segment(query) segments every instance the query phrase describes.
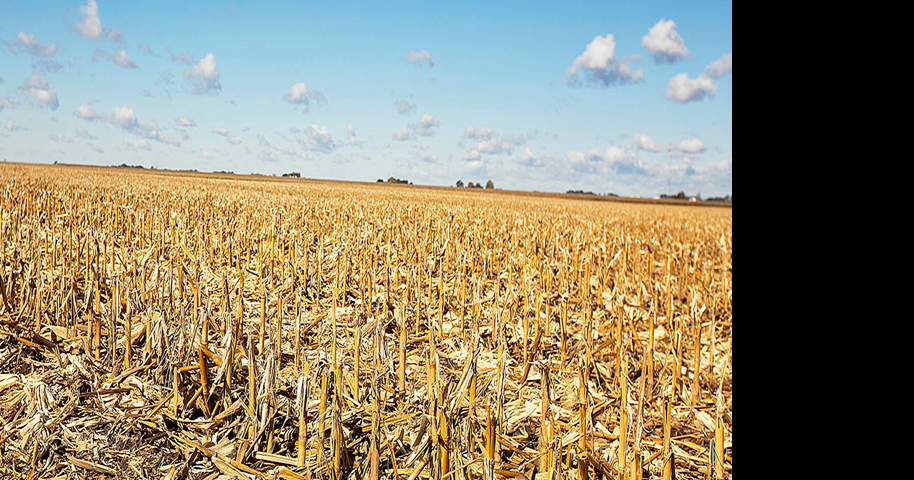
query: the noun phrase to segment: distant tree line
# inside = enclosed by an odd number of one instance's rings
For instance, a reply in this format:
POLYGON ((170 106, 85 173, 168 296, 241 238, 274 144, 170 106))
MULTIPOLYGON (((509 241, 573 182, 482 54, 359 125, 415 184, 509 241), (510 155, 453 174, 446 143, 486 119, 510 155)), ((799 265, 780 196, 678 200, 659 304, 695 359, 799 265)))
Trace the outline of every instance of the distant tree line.
POLYGON ((286 173, 282 174, 282 177, 291 177, 300 178, 301 176, 300 172, 288 172, 290 173, 286 173))
MULTIPOLYGON (((700 192, 693 197, 687 196, 683 191, 679 191, 676 195, 672 195, 664 194, 660 195, 660 198, 665 199, 674 199, 685 200, 702 201, 702 198, 700 192)), ((726 195, 723 197, 713 197, 703 200, 710 202, 721 202, 732 203, 732 195, 726 195)))
MULTIPOLYGON (((392 176, 387 179, 386 183, 407 184, 412 185, 412 182, 409 181, 405 179, 400 179, 392 176)), ((384 180, 380 179, 378 179, 376 183, 384 183, 384 180)))
MULTIPOLYGON (((466 186, 466 188, 483 188, 482 184, 478 183, 474 184, 473 182, 469 182, 466 186)), ((485 186, 486 189, 494 189, 494 183, 490 180, 488 180, 485 186)), ((464 184, 462 180, 458 180, 456 183, 456 187, 460 188, 464 188, 464 184)))

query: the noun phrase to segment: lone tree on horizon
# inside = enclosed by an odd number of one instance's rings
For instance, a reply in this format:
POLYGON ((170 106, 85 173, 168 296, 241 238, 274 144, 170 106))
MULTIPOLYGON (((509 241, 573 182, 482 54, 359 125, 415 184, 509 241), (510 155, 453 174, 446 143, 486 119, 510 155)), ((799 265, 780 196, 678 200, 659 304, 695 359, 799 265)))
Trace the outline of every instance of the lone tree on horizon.
POLYGON ((461 188, 465 187, 464 186, 464 184, 462 180, 458 180, 456 183, 456 187, 461 188))
POLYGON ((488 180, 485 187, 487 189, 494 189, 494 183, 490 180, 488 180))

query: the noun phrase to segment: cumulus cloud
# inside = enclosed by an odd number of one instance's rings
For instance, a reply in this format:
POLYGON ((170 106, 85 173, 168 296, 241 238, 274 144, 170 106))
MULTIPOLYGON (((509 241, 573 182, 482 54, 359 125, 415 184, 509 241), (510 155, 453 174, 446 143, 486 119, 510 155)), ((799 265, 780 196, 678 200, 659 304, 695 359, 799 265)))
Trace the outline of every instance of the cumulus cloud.
POLYGON ((174 146, 181 146, 180 141, 174 137, 169 135, 154 123, 148 123, 138 119, 134 109, 125 105, 114 107, 108 116, 102 119, 107 123, 112 124, 142 139, 154 141, 174 146))
POLYGON ((403 99, 395 100, 395 106, 398 112, 402 115, 406 115, 410 113, 415 112, 417 108, 416 104, 403 99))
POLYGON ((528 167, 538 167, 543 166, 542 160, 532 152, 531 148, 528 145, 525 149, 524 155, 519 159, 518 163, 523 166, 528 167))
POLYGON ((432 137, 437 133, 435 128, 441 125, 437 117, 429 114, 423 114, 418 124, 418 128, 416 130, 416 134, 423 137, 432 137))
POLYGON ((348 146, 361 148, 365 142, 358 139, 356 133, 355 126, 351 123, 349 123, 346 128, 347 136, 347 140, 344 146, 348 146))
POLYGON ((702 74, 694 79, 690 78, 687 73, 679 73, 669 81, 666 98, 673 101, 684 103, 695 101, 701 101, 706 98, 713 99, 717 92, 718 87, 715 81, 722 76, 732 73, 732 54, 727 54, 706 67, 702 74))
POLYGON ((59 103, 56 89, 50 86, 49 82, 45 79, 38 76, 37 74, 33 74, 30 78, 26 79, 20 87, 21 92, 30 98, 30 104, 35 107, 42 108, 48 108, 55 111, 59 106, 59 103))
POLYGON ((412 133, 412 129, 411 131, 410 125, 405 125, 392 135, 392 139, 395 141, 405 141, 410 140, 412 133))
POLYGON ((237 136, 232 136, 234 137, 227 137, 226 139, 227 143, 234 145, 237 145, 242 143, 242 142, 241 138, 237 136))
POLYGON ((707 147, 701 140, 697 138, 683 140, 679 145, 679 150, 683 152, 695 154, 702 153, 706 151, 707 147))
POLYGON ((126 129, 130 129, 136 126, 138 122, 135 113, 134 109, 123 105, 114 108, 111 112, 110 121, 119 127, 126 129))
POLYGON ((195 127, 196 125, 195 121, 187 116, 183 116, 181 117, 175 119, 175 120, 177 124, 183 127, 195 127))
POLYGON ((613 34, 608 34, 604 37, 597 36, 588 44, 584 52, 576 58, 566 72, 566 85, 580 85, 582 76, 587 84, 605 87, 616 85, 644 82, 644 73, 642 68, 634 72, 627 63, 616 60, 615 53, 616 45, 613 34))
POLYGON ((664 148, 663 146, 656 143, 650 136, 644 135, 640 133, 636 133, 633 138, 633 142, 638 149, 654 152, 662 151, 664 148))
POLYGON ((569 152, 566 156, 572 169, 576 172, 586 174, 646 175, 650 173, 650 165, 642 158, 637 155, 637 147, 633 145, 624 147, 612 146, 603 151, 592 149, 586 152, 569 152))
POLYGON ((103 30, 101 24, 96 0, 88 0, 87 5, 78 7, 82 15, 82 20, 74 25, 76 32, 83 37, 89 39, 100 39, 103 34, 103 30))
POLYGON ((126 52, 125 50, 109 52, 100 49, 96 49, 93 54, 92 62, 97 62, 101 59, 105 59, 110 61, 116 65, 125 68, 138 68, 134 62, 126 52))
POLYGON ((20 30, 12 42, 7 43, 10 53, 23 52, 36 56, 43 57, 48 57, 54 55, 57 49, 56 42, 51 42, 46 46, 32 34, 20 30))
POLYGON ((318 106, 326 104, 326 98, 323 93, 317 90, 309 89, 305 83, 301 82, 292 85, 287 91, 284 96, 284 100, 289 103, 296 105, 301 105, 304 113, 309 113, 311 102, 318 106))
POLYGON ((435 62, 427 51, 423 49, 420 51, 410 50, 410 52, 402 58, 405 61, 414 65, 420 65, 420 66, 424 64, 431 68, 435 67, 435 62))
POLYGON ((392 135, 393 140, 398 141, 414 141, 421 137, 434 137, 437 133, 437 129, 440 125, 439 119, 433 115, 427 114, 422 115, 418 123, 405 125, 392 135))
POLYGON ((319 127, 316 123, 305 129, 306 139, 299 138, 299 142, 303 149, 307 151, 321 153, 331 153, 335 146, 330 133, 326 125, 319 127))
POLYGON ((723 55, 721 58, 710 64, 704 70, 703 74, 713 79, 717 79, 726 74, 732 73, 732 53, 723 55))
POLYGON ((193 92, 195 95, 210 94, 217 94, 221 92, 220 75, 215 57, 212 53, 208 53, 205 57, 183 73, 185 79, 194 83, 194 88, 193 92))
POLYGON ((20 125, 16 124, 10 119, 5 126, 5 129, 12 132, 17 131, 27 131, 31 129, 29 129, 20 125))
POLYGON ((211 134, 212 133, 223 136, 228 136, 229 132, 227 128, 223 127, 215 127, 211 130, 211 134))
POLYGON ((90 106, 88 101, 80 105, 75 113, 78 118, 89 121, 96 121, 99 117, 93 108, 90 106))
POLYGON ((689 55, 689 51, 683 39, 675 29, 676 24, 671 20, 660 19, 641 40, 641 45, 651 53, 656 64, 670 64, 685 58, 689 55))

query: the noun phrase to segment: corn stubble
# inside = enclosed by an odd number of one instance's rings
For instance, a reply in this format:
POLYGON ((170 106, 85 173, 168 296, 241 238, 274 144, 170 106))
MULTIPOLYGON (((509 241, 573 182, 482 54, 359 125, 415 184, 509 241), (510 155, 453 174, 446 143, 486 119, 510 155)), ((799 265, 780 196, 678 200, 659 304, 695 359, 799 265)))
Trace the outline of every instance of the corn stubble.
POLYGON ((86 478, 197 479, 240 478, 414 480, 729 478, 732 472, 732 210, 609 203, 472 192, 302 181, 271 181, 74 167, 4 165, 0 166, 0 446, 1 478, 86 478))

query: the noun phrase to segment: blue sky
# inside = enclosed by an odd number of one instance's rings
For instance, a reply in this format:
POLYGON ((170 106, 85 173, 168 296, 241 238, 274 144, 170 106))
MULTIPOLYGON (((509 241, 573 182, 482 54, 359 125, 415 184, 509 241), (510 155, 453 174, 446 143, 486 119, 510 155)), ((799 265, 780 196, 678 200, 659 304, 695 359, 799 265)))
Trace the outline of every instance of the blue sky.
POLYGON ((122 2, 85 0, 28 2, 0 0, 0 159, 37 163, 140 164, 148 167, 274 174, 297 171, 308 177, 371 181, 394 176, 422 184, 451 185, 458 180, 478 182, 491 179, 502 188, 553 191, 579 189, 650 197, 671 190, 706 196, 732 193, 732 2, 683 3, 537 2, 407 2, 380 4, 376 2, 122 2))

